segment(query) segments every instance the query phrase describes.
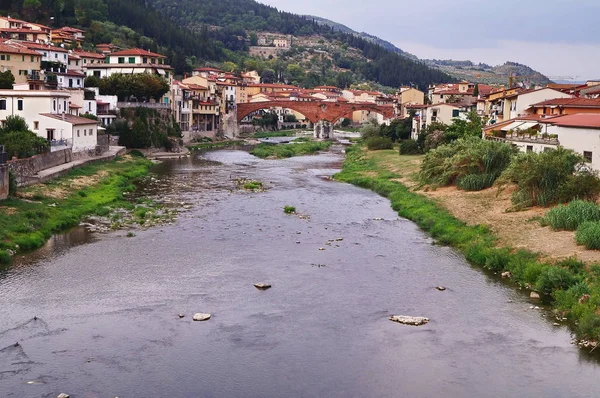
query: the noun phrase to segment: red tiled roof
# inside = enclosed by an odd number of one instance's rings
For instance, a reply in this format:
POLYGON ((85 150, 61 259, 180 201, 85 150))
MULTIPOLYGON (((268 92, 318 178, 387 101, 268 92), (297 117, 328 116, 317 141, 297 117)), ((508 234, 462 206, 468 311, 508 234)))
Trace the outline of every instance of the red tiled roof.
POLYGON ((70 103, 69 106, 69 108, 74 109, 81 109, 82 107, 76 104, 74 104, 70 103))
POLYGON ((262 84, 249 84, 246 86, 250 87, 254 87, 273 88, 292 89, 298 89, 298 87, 290 85, 280 84, 266 84, 260 83, 262 84))
POLYGON ((207 67, 200 67, 202 68, 197 68, 193 70, 196 71, 205 71, 209 72, 210 71, 223 73, 224 72, 220 70, 215 68, 207 67))
POLYGON ((8 44, 4 42, 5 43, 0 43, 0 52, 3 53, 15 54, 32 55, 39 56, 40 54, 36 52, 19 45, 14 45, 8 44))
POLYGON ((46 51, 52 51, 64 53, 68 53, 68 50, 64 49, 64 48, 47 45, 36 43, 28 42, 23 43, 27 48, 32 49, 46 51))
POLYGON ((129 49, 111 53, 110 56, 142 56, 153 57, 166 58, 166 56, 148 51, 143 49, 135 48, 131 48, 133 49, 129 49))
POLYGON ((545 101, 531 105, 531 107, 557 106, 566 107, 596 107, 600 108, 600 99, 574 98, 558 98, 545 101))
POLYGON ((600 129, 600 113, 596 114, 576 114, 560 116, 551 119, 550 123, 559 126, 569 127, 588 128, 593 128, 600 129))
POLYGON ((97 53, 86 51, 75 51, 72 53, 81 57, 93 58, 100 59, 105 59, 105 55, 97 53))
POLYGON ((68 72, 60 73, 61 72, 55 73, 56 75, 67 76, 85 77, 86 75, 82 73, 74 71, 66 71, 68 72))
POLYGON ((61 31, 71 33, 84 33, 85 31, 79 29, 66 26, 58 29, 53 30, 56 31, 61 31))

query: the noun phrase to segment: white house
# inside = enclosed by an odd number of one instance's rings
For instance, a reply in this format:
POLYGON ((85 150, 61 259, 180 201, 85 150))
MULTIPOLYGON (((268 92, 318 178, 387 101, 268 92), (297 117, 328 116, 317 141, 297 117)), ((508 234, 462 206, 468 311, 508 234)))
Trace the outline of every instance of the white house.
POLYGON ((107 77, 113 74, 124 74, 145 73, 156 74, 161 76, 171 83, 173 79, 173 75, 172 68, 166 62, 166 56, 141 49, 135 48, 111 53, 106 56, 106 63, 102 63, 88 64, 83 66, 87 76, 107 77))
POLYGON ((47 138, 39 125, 40 121, 39 114, 43 113, 58 114, 69 111, 70 92, 66 91, 17 90, 0 90, 0 122, 4 122, 8 116, 15 115, 23 117, 29 125, 30 129, 42 137, 47 138))
POLYGON ((460 117, 465 114, 468 109, 459 104, 441 103, 431 105, 415 105, 407 106, 408 109, 415 111, 415 116, 413 117, 412 124, 411 138, 416 140, 421 130, 425 130, 431 123, 438 122, 448 125, 453 123, 452 119, 460 117))
POLYGON ((40 130, 46 133, 45 136, 50 140, 61 140, 71 147, 73 152, 78 152, 88 150, 94 150, 97 144, 98 126, 98 122, 85 118, 68 114, 60 114, 44 113, 39 115, 39 120, 40 130))
POLYGON ((67 68, 69 62, 68 57, 68 50, 63 48, 54 46, 30 42, 23 43, 27 48, 36 52, 42 55, 42 61, 53 62, 57 62, 62 64, 64 68, 67 68))
POLYGON ((543 89, 531 90, 521 92, 515 97, 506 99, 509 103, 510 114, 508 119, 512 119, 522 115, 526 114, 526 110, 534 104, 552 99, 561 98, 571 98, 572 96, 563 92, 549 88, 541 88, 543 89))
POLYGON ((84 84, 85 74, 79 72, 73 71, 69 71, 62 73, 56 73, 58 86, 59 89, 68 88, 77 88, 81 89, 84 88, 84 84))

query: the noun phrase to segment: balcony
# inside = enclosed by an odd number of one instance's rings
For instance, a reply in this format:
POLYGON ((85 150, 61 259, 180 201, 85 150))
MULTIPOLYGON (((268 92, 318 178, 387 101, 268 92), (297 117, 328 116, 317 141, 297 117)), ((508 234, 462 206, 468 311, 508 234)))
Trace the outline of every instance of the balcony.
POLYGON ((118 108, 132 108, 141 107, 155 109, 170 109, 170 105, 168 104, 160 103, 138 102, 118 102, 117 105, 118 108))
POLYGON ((40 71, 31 71, 27 76, 27 80, 30 81, 43 81, 39 72, 40 71))

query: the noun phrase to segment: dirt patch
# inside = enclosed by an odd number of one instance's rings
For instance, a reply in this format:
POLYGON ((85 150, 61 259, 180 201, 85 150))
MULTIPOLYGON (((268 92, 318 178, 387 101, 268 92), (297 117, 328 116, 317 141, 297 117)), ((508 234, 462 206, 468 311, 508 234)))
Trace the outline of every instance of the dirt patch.
POLYGON ((4 206, 0 206, 0 213, 1 213, 5 215, 9 215, 16 214, 18 210, 16 208, 4 206))
MULTIPOLYGON (((416 192, 434 200, 450 211, 452 215, 470 225, 476 225, 480 224, 488 226, 498 238, 500 246, 507 246, 524 249, 541 254, 542 258, 550 260, 558 260, 574 256, 585 262, 600 262, 600 251, 588 250, 576 244, 574 238, 574 232, 568 231, 554 231, 547 227, 541 227, 538 219, 546 214, 549 209, 537 207, 517 212, 506 212, 512 205, 510 197, 516 188, 509 188, 499 191, 496 187, 476 192, 468 192, 459 190, 455 187, 445 187, 432 190, 421 189, 416 192)), ((413 189, 417 184, 414 174, 418 170, 422 158, 406 160, 399 159, 395 160, 386 157, 377 163, 386 169, 403 176, 396 180, 413 189)))
POLYGON ((100 170, 99 172, 91 176, 84 176, 78 177, 74 179, 69 182, 70 187, 76 189, 80 189, 97 183, 103 178, 107 177, 109 173, 103 170, 100 170))

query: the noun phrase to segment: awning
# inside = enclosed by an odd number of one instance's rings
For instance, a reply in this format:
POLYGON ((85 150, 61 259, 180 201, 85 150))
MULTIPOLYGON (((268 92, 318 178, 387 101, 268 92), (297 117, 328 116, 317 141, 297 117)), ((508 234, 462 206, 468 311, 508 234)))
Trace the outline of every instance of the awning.
POLYGON ((166 72, 162 69, 156 69, 157 73, 161 75, 164 75, 165 73, 166 72))
POLYGON ((125 74, 129 74, 133 73, 133 68, 123 68, 121 73, 125 74))
POLYGON ((517 128, 522 131, 525 130, 533 128, 539 125, 539 123, 535 122, 526 122, 517 128))
POLYGON ((521 121, 516 121, 518 122, 514 122, 502 128, 501 127, 501 131, 507 131, 514 130, 523 124, 525 123, 521 121))
POLYGON ((147 71, 143 68, 135 68, 133 71, 133 73, 144 73, 147 71))

